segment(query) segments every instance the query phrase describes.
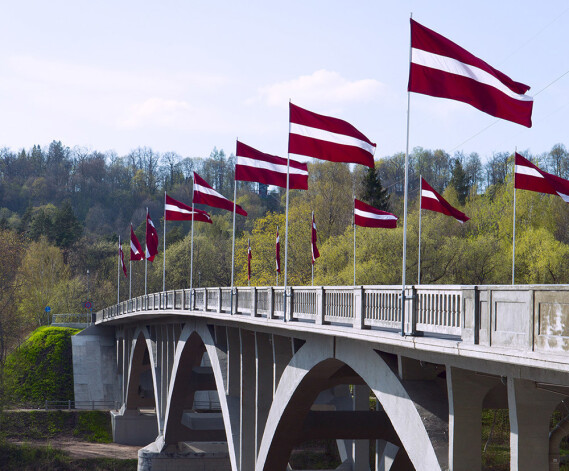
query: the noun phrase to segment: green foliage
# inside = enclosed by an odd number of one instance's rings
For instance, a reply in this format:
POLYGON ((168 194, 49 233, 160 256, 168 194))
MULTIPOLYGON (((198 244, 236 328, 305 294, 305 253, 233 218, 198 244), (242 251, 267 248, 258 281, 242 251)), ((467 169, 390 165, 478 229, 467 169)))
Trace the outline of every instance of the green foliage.
POLYGON ((376 168, 368 168, 364 175, 362 187, 359 198, 368 204, 380 210, 389 211, 390 207, 389 202, 389 195, 387 190, 383 188, 380 177, 376 168))
POLYGON ((73 388, 71 350, 71 337, 79 330, 59 327, 42 327, 35 330, 29 338, 22 346, 7 357, 4 369, 4 380, 5 394, 8 401, 14 404, 40 406, 47 400, 73 400, 74 395, 73 388))

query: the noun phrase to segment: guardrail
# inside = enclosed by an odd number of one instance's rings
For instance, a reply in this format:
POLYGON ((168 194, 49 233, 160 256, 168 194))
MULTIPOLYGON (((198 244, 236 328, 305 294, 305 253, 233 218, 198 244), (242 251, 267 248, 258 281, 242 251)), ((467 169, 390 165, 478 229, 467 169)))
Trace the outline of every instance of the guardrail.
POLYGON ((401 332, 405 335, 428 335, 467 343, 530 351, 569 352, 569 285, 493 285, 487 286, 423 285, 406 287, 403 301, 400 286, 349 286, 287 287, 286 296, 283 287, 235 287, 232 293, 230 288, 203 288, 167 291, 138 297, 96 312, 96 322, 104 322, 129 314, 155 311, 180 313, 196 311, 217 314, 302 322, 320 325, 334 325, 357 329, 377 329, 401 332), (402 322, 403 302, 405 316, 402 322))
POLYGON ((118 410, 121 406, 121 402, 111 401, 77 401, 73 400, 59 401, 48 401, 46 400, 44 404, 44 409, 47 410, 118 410))
POLYGON ((62 313, 60 314, 52 314, 51 319, 51 325, 58 326, 72 326, 85 327, 89 326, 92 322, 92 315, 89 313, 62 313))

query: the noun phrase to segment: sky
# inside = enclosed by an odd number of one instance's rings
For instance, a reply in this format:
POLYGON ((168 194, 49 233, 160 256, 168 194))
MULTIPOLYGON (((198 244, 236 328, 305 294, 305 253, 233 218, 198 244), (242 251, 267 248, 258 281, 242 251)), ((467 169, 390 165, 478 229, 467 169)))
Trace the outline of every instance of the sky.
POLYGON ((468 153, 478 152, 484 163, 495 152, 515 150, 537 154, 549 151, 557 142, 569 146, 569 39, 569 5, 566 0, 439 1, 377 0, 347 1, 293 0, 283 1, 107 0, 92 2, 77 0, 26 0, 5 3, 2 13, 0 60, 0 146, 16 151, 60 140, 65 146, 124 154, 144 145, 158 152, 176 152, 182 157, 207 157, 215 147, 234 154, 236 139, 267 153, 286 156, 288 133, 288 102, 348 121, 377 144, 376 160, 406 150, 409 58, 409 17, 447 37, 513 79, 532 86, 528 94, 535 97, 532 129, 494 118, 463 103, 415 94, 410 95, 409 146, 468 153))

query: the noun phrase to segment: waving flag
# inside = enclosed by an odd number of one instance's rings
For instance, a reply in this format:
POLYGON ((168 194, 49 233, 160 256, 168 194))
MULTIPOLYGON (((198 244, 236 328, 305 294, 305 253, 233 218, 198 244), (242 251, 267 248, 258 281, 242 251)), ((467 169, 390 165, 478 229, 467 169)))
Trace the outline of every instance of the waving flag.
MULTIPOLYGON (((235 180, 255 182, 286 188, 287 168, 287 159, 261 152, 237 140, 237 145, 235 173, 235 180)), ((307 164, 290 159, 289 170, 289 189, 308 189, 308 173, 307 164)))
POLYGON ((562 198, 565 202, 569 203, 569 181, 541 170, 536 166, 519 154, 515 152, 515 188, 550 194, 556 194, 562 198))
POLYGON ((252 279, 251 278, 251 265, 252 253, 250 243, 250 239, 248 239, 248 249, 247 253, 248 271, 248 280, 252 279))
POLYGON ((372 142, 352 125, 343 120, 314 113, 290 103, 290 119, 289 154, 301 157, 311 157, 329 161, 361 164, 374 168, 374 156, 376 144, 372 142))
POLYGON ((153 261, 155 256, 158 252, 158 235, 155 227, 151 219, 148 210, 147 213, 146 236, 146 257, 149 261, 153 261))
POLYGON ((120 236, 119 237, 119 257, 122 269, 124 273, 125 277, 127 277, 127 270, 126 266, 124 262, 124 253, 122 247, 120 236))
POLYGON ((130 259, 131 261, 144 260, 144 254, 141 245, 138 240, 135 234, 131 222, 131 233, 130 244, 131 250, 130 259))
POLYGON ((168 220, 182 221, 187 220, 192 220, 192 214, 194 221, 200 221, 212 224, 211 218, 207 212, 202 210, 196 209, 182 203, 166 195, 165 214, 165 219, 168 220))
POLYGON ((357 199, 354 199, 354 221, 355 225, 362 227, 389 228, 396 228, 398 218, 394 214, 377 209, 357 199))
POLYGON ((527 85, 514 81, 504 74, 446 38, 411 19, 411 45, 412 49, 408 90, 412 92, 461 101, 495 117, 514 122, 527 127, 532 127, 531 117, 533 104, 533 98, 524 94, 531 88, 527 85))
MULTIPOLYGON (((203 204, 233 212, 234 203, 213 189, 208 183, 195 172, 194 173, 194 181, 193 202, 196 204, 203 204)), ((247 213, 240 205, 235 205, 236 213, 247 217, 247 213)))
POLYGON ((422 177, 421 182, 422 187, 421 194, 421 204, 420 208, 429 210, 441 213, 455 218, 458 222, 463 223, 471 218, 466 216, 466 215, 450 205, 439 193, 437 193, 422 177))
POLYGON ((316 260, 320 255, 319 251, 317 247, 317 233, 315 220, 314 216, 314 212, 312 212, 312 220, 311 237, 312 259, 312 264, 313 266, 316 260))
POLYGON ((276 269, 277 273, 281 274, 280 261, 280 240, 278 231, 278 227, 277 229, 276 236, 276 269))

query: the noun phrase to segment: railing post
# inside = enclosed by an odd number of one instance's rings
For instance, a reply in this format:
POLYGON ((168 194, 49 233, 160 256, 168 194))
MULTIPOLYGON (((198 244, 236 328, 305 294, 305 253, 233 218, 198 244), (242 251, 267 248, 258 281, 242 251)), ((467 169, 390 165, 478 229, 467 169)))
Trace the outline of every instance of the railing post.
POLYGON ((471 289, 463 289, 461 295, 462 300, 461 307, 461 337, 463 342, 475 344, 479 344, 480 320, 480 293, 478 287, 475 286, 471 289))
POLYGON ((354 287, 353 297, 354 295, 353 306, 354 311, 353 316, 353 327, 357 329, 365 329, 365 322, 364 324, 365 317, 365 295, 363 287, 354 287))
POLYGON ((234 287, 233 290, 234 290, 233 297, 233 304, 232 313, 238 314, 238 291, 237 287, 234 287))
POLYGON ((285 320, 287 320, 292 321, 293 319, 293 293, 292 287, 287 287, 288 293, 286 291, 284 294, 285 298, 289 298, 288 300, 284 299, 282 300, 285 302, 286 306, 285 312, 283 314, 285 320))
POLYGON ((322 286, 317 288, 316 295, 316 308, 315 310, 316 314, 315 323, 318 325, 323 325, 325 322, 325 296, 324 287, 322 286))
POLYGON ((220 286, 218 289, 218 306, 217 311, 220 315, 222 312, 222 290, 220 286))
POLYGON ((252 317, 257 317, 257 292, 256 287, 251 287, 251 314, 252 317))
POLYGON ((415 286, 405 289, 405 304, 406 322, 405 335, 417 335, 416 325, 417 323, 417 318, 418 300, 417 291, 415 286))
POLYGON ((275 318, 274 313, 274 289, 273 287, 269 287, 268 296, 269 297, 268 304, 268 309, 267 318, 269 319, 273 319, 275 318))

